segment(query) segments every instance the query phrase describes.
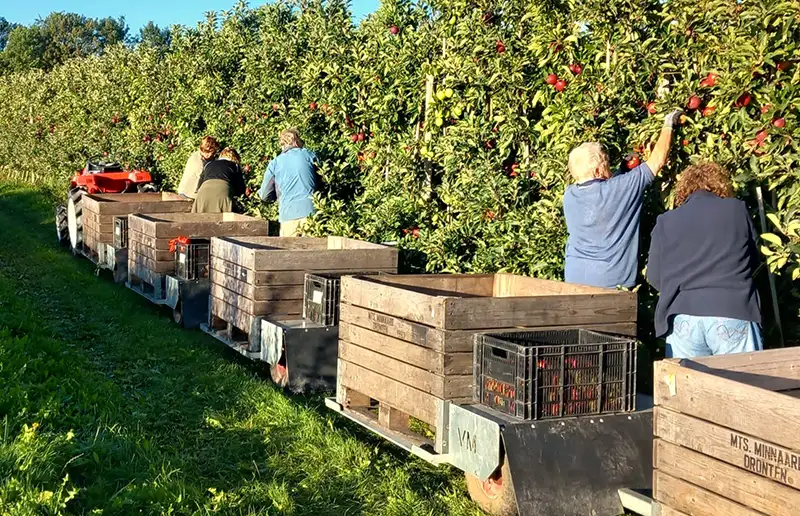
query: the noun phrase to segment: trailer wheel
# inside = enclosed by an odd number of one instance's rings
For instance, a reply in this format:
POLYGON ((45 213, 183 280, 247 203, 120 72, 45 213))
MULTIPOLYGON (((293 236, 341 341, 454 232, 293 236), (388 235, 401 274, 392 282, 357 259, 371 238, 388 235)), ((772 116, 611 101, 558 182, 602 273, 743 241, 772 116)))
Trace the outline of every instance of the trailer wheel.
POLYGON ((517 516, 516 498, 507 459, 503 457, 502 465, 488 480, 482 481, 469 473, 465 473, 467 488, 471 499, 489 514, 496 516, 517 516))
POLYGON ((286 388, 288 384, 288 371, 285 365, 279 362, 278 364, 270 364, 270 371, 273 382, 277 385, 282 388, 286 388))
POLYGON ((69 240, 68 226, 67 219, 67 209, 65 205, 60 205, 55 208, 55 220, 57 235, 57 241, 59 245, 65 245, 69 240))
POLYGON ((86 191, 79 189, 74 189, 69 192, 67 203, 67 224, 70 246, 74 254, 78 254, 82 252, 83 242, 82 198, 86 191))

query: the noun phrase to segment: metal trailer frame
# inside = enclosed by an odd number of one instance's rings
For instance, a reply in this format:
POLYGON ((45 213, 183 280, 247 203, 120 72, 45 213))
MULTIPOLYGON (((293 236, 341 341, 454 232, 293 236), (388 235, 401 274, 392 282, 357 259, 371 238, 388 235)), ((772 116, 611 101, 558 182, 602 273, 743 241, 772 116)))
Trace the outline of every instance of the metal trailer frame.
POLYGON ((113 275, 113 279, 115 283, 123 283, 127 281, 128 275, 128 248, 116 248, 111 245, 103 243, 98 243, 98 252, 99 258, 97 264, 98 268, 111 271, 113 275))
POLYGON ((437 409, 437 429, 445 435, 438 436, 435 443, 381 426, 369 415, 344 407, 333 398, 326 398, 326 406, 410 453, 434 465, 449 464, 482 481, 486 481, 507 461, 519 515, 534 516, 591 514, 595 516, 617 516, 623 512, 623 504, 642 508, 641 492, 647 493, 652 485, 652 461, 653 423, 652 398, 641 396, 636 405, 647 408, 630 413, 610 414, 543 420, 520 420, 479 405, 458 405, 440 399, 437 409))
POLYGON ((186 280, 179 278, 173 274, 168 274, 166 278, 166 296, 163 303, 173 310, 173 320, 187 329, 195 329, 199 328, 208 321, 209 311, 210 282, 208 278, 193 280, 186 280))

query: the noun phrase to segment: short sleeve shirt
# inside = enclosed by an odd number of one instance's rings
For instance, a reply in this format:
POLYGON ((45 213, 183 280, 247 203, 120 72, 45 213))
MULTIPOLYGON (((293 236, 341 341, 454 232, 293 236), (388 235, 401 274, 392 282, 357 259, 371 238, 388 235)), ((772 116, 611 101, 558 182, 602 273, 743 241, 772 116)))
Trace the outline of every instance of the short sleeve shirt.
POLYGON ((568 232, 565 269, 565 278, 567 282, 607 288, 624 287, 634 287, 637 275, 640 219, 645 189, 654 181, 654 176, 648 165, 644 163, 628 172, 605 180, 597 179, 569 186, 565 193, 563 203, 568 232))

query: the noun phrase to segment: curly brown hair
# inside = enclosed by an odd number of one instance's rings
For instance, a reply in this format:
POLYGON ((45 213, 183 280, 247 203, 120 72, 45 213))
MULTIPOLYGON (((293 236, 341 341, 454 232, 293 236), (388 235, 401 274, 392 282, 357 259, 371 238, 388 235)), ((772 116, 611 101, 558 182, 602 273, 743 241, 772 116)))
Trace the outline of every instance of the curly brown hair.
POLYGON ((718 164, 710 162, 705 162, 690 166, 681 173, 676 186, 675 207, 678 207, 685 203, 689 196, 693 193, 699 190, 707 191, 723 198, 729 198, 734 196, 734 191, 729 172, 725 168, 718 164))

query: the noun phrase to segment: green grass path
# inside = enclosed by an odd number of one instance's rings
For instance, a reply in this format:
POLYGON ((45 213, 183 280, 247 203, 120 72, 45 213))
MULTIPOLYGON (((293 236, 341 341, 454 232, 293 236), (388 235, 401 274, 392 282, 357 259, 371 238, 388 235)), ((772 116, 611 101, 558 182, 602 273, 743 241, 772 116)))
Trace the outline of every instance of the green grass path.
POLYGON ((31 189, 0 183, 0 514, 187 514, 352 515, 476 515, 481 513, 468 500, 458 471, 432 468, 345 422, 323 408, 322 396, 289 398, 273 387, 261 366, 245 360, 202 333, 179 330, 162 310, 122 286, 94 274, 94 265, 56 246, 51 206, 44 196, 31 189))

